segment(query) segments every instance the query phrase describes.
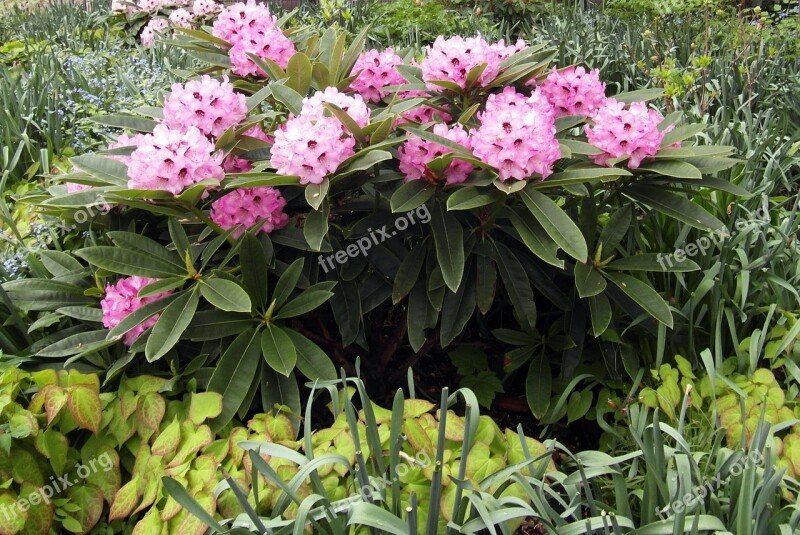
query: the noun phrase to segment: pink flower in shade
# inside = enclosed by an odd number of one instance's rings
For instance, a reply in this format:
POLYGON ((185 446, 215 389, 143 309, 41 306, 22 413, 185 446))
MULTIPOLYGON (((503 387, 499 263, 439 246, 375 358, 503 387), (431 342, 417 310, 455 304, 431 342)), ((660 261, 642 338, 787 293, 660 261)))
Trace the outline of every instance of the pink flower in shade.
POLYGON ((669 127, 660 132, 657 126, 663 121, 663 117, 657 110, 649 108, 645 102, 632 102, 628 108, 624 103, 609 98, 593 117, 593 126, 588 125, 584 127, 589 143, 602 150, 603 154, 591 156, 597 165, 611 165, 608 160, 629 156, 627 167, 634 170, 639 167, 643 159, 654 156, 658 151, 664 136, 674 127, 669 127))
POLYGON ((405 78, 397 71, 396 66, 403 63, 402 58, 394 52, 393 48, 388 48, 382 52, 375 49, 369 50, 361 54, 355 63, 351 73, 357 73, 356 78, 350 83, 350 89, 356 92, 368 101, 378 103, 389 93, 382 89, 388 86, 399 85, 406 83, 405 78))
POLYGON ((599 79, 599 70, 595 69, 587 73, 583 67, 573 67, 559 71, 554 69, 547 77, 545 81, 538 86, 554 108, 557 117, 572 115, 589 116, 596 112, 604 103, 606 99, 605 92, 605 84, 599 79))
POLYGON ((238 227, 231 235, 237 238, 242 235, 244 231, 263 221, 262 225, 257 232, 269 233, 286 225, 289 216, 283 212, 286 202, 277 189, 265 186, 263 187, 243 188, 237 189, 213 202, 210 216, 212 220, 224 229, 238 227))
POLYGON ((213 0, 195 0, 192 6, 192 11, 196 17, 201 17, 217 12, 221 10, 223 6, 219 4, 213 0))
POLYGON ((93 189, 93 186, 89 185, 70 182, 67 182, 66 185, 67 193, 75 193, 88 190, 93 189))
POLYGON ((228 155, 223 162, 223 168, 225 173, 243 173, 251 171, 253 168, 251 161, 234 155, 228 155))
POLYGON ((150 47, 154 43, 155 39, 167 29, 169 25, 168 21, 164 19, 153 19, 144 26, 140 35, 142 47, 150 47))
POLYGON ((336 105, 348 114, 360 127, 364 127, 369 124, 370 116, 370 111, 364 102, 363 98, 358 94, 351 96, 340 92, 334 87, 328 87, 323 91, 318 91, 311 96, 303 99, 303 106, 301 111, 301 115, 309 119, 314 119, 328 115, 332 115, 323 104, 328 103, 336 105))
POLYGON ((489 46, 490 52, 496 56, 496 62, 501 63, 513 55, 527 48, 527 45, 524 40, 518 39, 515 44, 506 46, 503 40, 501 40, 489 46))
POLYGON ((192 28, 193 24, 193 18, 194 18, 192 13, 183 8, 176 9, 170 14, 169 19, 170 22, 173 27, 192 28))
POLYGON ((241 76, 253 75, 267 76, 249 57, 248 54, 253 54, 262 59, 271 59, 284 69, 295 50, 294 45, 277 26, 277 19, 271 15, 267 6, 249 0, 246 4, 241 2, 225 8, 214 23, 212 31, 213 35, 230 43, 232 47, 229 52, 233 72, 241 76))
MULTIPOLYGON (((138 147, 141 142, 145 138, 145 134, 136 134, 133 136, 129 136, 125 134, 122 134, 118 136, 116 140, 108 145, 108 149, 114 149, 126 147, 138 147)), ((124 163, 126 166, 129 165, 131 160, 130 156, 118 155, 109 155, 108 157, 124 163)))
POLYGON ((271 151, 271 164, 279 175, 300 176, 300 184, 321 184, 326 176, 334 172, 343 161, 354 154, 355 140, 343 127, 338 119, 331 117, 308 118, 302 114, 297 117, 291 118, 279 129, 275 132, 275 141, 271 151))
MULTIPOLYGON (((423 124, 435 121, 449 122, 454 118, 446 111, 431 106, 423 105, 401 113, 397 123, 401 123, 406 121, 410 121, 423 124)), ((402 92, 397 96, 402 99, 407 99, 419 97, 426 97, 430 95, 422 91, 415 90, 411 91, 402 92)), ((446 105, 441 106, 446 110, 450 108, 446 105)))
MULTIPOLYGON (((136 276, 120 279, 115 285, 106 285, 106 293, 100 304, 103 314, 102 320, 105 327, 111 329, 118 325, 123 319, 144 305, 169 295, 171 291, 164 292, 156 295, 141 298, 137 296, 141 289, 158 280, 136 276)), ((141 334, 156 323, 160 314, 156 314, 126 333, 123 337, 123 342, 128 346, 132 345, 141 334)))
POLYGON ((174 130, 163 124, 155 127, 153 134, 145 135, 138 144, 138 148, 132 153, 128 171, 128 188, 135 189, 165 190, 177 195, 195 183, 208 179, 221 180, 224 175, 222 167, 222 154, 216 150, 213 144, 198 129, 193 127, 186 131, 174 130))
MULTIPOLYGON (((436 158, 452 152, 452 150, 430 141, 425 140, 411 134, 408 139, 398 150, 399 168, 406 176, 406 181, 421 179, 427 170, 426 165, 436 158)), ((472 164, 455 158, 444 171, 443 176, 448 184, 463 183, 474 168, 472 164)), ((469 149, 471 144, 468 134, 460 124, 452 127, 442 124, 435 124, 432 133, 444 137, 469 149)))
POLYGON ((552 173, 552 165, 561 157, 559 144, 555 136, 556 132, 554 113, 547 99, 537 89, 530 98, 516 92, 512 87, 506 87, 502 93, 490 95, 484 112, 478 115, 482 126, 471 131, 473 151, 476 157, 496 168, 502 181, 511 179, 525 180, 538 173, 544 179, 552 173))
POLYGON ((221 136, 226 130, 242 121, 247 116, 247 106, 245 96, 234 92, 233 86, 229 83, 227 77, 223 77, 223 82, 213 79, 207 75, 203 75, 199 79, 190 81, 185 84, 173 84, 171 93, 164 103, 164 122, 170 129, 175 130, 187 129, 195 127, 205 134, 215 137, 221 136))
POLYGON ((429 82, 439 80, 454 82, 462 88, 466 88, 466 82, 468 74, 472 69, 486 63, 486 67, 478 78, 478 84, 484 87, 497 77, 500 71, 500 63, 526 46, 520 39, 515 45, 507 46, 501 41, 491 44, 479 37, 465 39, 459 36, 452 37, 448 39, 439 36, 434 43, 426 48, 426 58, 420 62, 424 81, 428 82, 428 87, 433 90, 443 89, 429 82))
POLYGON ((261 140, 271 145, 274 143, 274 137, 271 136, 265 133, 261 127, 257 125, 254 125, 242 133, 243 136, 246 136, 261 140))

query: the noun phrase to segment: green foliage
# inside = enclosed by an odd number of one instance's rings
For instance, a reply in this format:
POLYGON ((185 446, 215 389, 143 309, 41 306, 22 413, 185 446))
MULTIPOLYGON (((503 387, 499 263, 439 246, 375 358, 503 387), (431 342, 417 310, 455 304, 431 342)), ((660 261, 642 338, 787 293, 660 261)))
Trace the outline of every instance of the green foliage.
MULTIPOLYGON (((218 497, 229 506, 219 512, 224 518, 239 514, 236 522, 257 533, 267 533, 269 529, 322 530, 337 533, 361 533, 366 526, 392 533, 441 533, 460 525, 470 534, 491 525, 507 531, 519 525, 521 516, 533 515, 524 482, 509 481, 509 476, 541 478, 556 468, 544 444, 508 429, 503 431, 487 416, 480 416, 473 392, 462 388, 450 396, 445 388, 439 407, 423 399, 405 399, 402 390, 397 390, 391 411, 375 405, 366 396, 361 379, 346 379, 346 389, 336 390, 343 382, 317 382, 307 403, 304 440, 292 442, 273 435, 264 439, 255 438, 241 444, 247 451, 244 464, 249 469, 236 472, 222 464, 229 488, 218 497), (332 397, 328 406, 335 418, 332 426, 312 431, 311 404, 325 389, 332 397), (464 418, 451 410, 460 396, 467 404, 464 418), (485 507, 504 512, 489 519, 484 515, 485 507), (252 489, 257 475, 264 488, 252 489), (362 411, 350 400, 357 393, 362 411)), ((172 497, 190 510, 199 509, 183 488, 165 481, 172 497)))
POLYGON ((370 38, 378 46, 388 46, 409 45, 423 46, 431 43, 440 35, 447 37, 454 35, 472 35, 478 33, 486 33, 490 28, 489 19, 468 13, 464 14, 436 0, 399 0, 391 2, 380 2, 374 5, 372 12, 370 38))

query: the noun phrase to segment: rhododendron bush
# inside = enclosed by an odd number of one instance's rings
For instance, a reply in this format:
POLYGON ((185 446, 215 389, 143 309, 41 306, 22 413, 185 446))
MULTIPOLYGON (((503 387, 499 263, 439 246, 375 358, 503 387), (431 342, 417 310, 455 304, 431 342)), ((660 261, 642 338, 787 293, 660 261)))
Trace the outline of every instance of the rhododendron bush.
POLYGON ((365 50, 363 33, 350 42, 331 29, 321 34, 306 28, 284 29, 264 5, 247 2, 223 8, 206 30, 180 32, 172 42, 209 63, 206 69, 168 91, 162 106, 102 119, 122 133, 105 153, 75 156, 73 174, 53 177, 53 185, 36 199, 43 210, 68 220, 87 207, 108 206, 107 212, 84 219, 88 245, 74 252, 43 252, 42 263, 53 277, 8 283, 4 289, 31 312, 64 324, 63 337, 39 348, 38 356, 79 359, 112 375, 128 368, 167 367, 172 373, 195 377, 201 387, 224 394, 224 408, 213 424, 219 427, 249 410, 259 390, 261 406, 288 405, 299 414, 297 378, 333 379, 336 365, 351 370, 358 355, 366 374, 378 376, 393 367, 402 375, 410 362, 436 347, 446 347, 468 332, 472 339, 500 340, 518 347, 507 356, 507 372, 529 371, 529 403, 536 416, 548 410, 550 369, 544 353, 561 352, 574 367, 585 345, 600 342, 625 348, 627 336, 640 328, 656 333, 672 326, 673 316, 666 298, 654 289, 650 274, 698 269, 690 259, 662 265, 653 255, 637 254, 637 227, 645 217, 714 231, 723 225, 691 200, 699 188, 731 189, 713 174, 732 165, 729 148, 696 145, 701 126, 680 124, 679 112, 665 117, 650 103, 661 95, 654 89, 611 96, 599 71, 550 63, 555 53, 541 46, 486 41, 480 37, 442 37, 423 50, 365 50))

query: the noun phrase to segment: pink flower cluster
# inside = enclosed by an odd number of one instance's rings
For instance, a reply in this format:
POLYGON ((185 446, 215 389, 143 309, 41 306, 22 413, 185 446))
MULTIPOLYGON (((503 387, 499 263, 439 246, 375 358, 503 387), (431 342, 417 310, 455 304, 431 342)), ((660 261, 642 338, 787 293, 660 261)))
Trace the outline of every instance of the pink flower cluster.
POLYGON ((538 89, 530 97, 517 93, 513 87, 506 87, 502 93, 489 95, 484 113, 478 115, 482 126, 471 131, 473 150, 475 156, 497 169, 501 180, 505 181, 510 179, 525 180, 537 173, 544 179, 552 173, 552 165, 561 157, 559 144, 555 136, 556 132, 555 123, 552 107, 538 89))
MULTIPOLYGON (((146 286, 159 280, 135 276, 120 279, 115 285, 107 285, 105 297, 100 303, 103 314, 102 321, 106 328, 111 329, 118 325, 125 317, 145 305, 168 295, 170 291, 143 298, 138 297, 139 291, 146 286)), ((123 342, 128 346, 132 345, 141 334, 156 323, 160 314, 156 314, 127 332, 123 338, 123 342)))
POLYGON ((223 6, 213 0, 195 0, 192 6, 192 11, 196 17, 202 17, 216 12, 221 10, 223 6))
MULTIPOLYGON (((422 124, 434 121, 450 122, 454 118, 448 113, 449 107, 445 103, 441 109, 432 106, 424 105, 414 108, 400 114, 401 118, 397 122, 410 121, 422 124)), ((408 99, 418 97, 427 97, 429 95, 422 91, 411 91, 401 92, 398 96, 402 99, 408 99)))
POLYGON ((545 82, 538 86, 554 108, 557 117, 572 115, 590 116, 596 112, 604 103, 606 99, 605 92, 605 84, 599 79, 599 70, 595 69, 587 73, 583 67, 573 67, 559 71, 554 69, 547 77, 545 82))
POLYGON ((169 19, 170 22, 173 27, 189 28, 193 28, 193 23, 194 17, 193 13, 183 8, 176 9, 170 14, 169 19))
POLYGON ((350 89, 361 95, 365 100, 376 103, 381 101, 389 92, 383 90, 386 86, 400 85, 406 83, 405 78, 397 71, 396 66, 404 63, 402 59, 392 48, 388 48, 381 52, 373 48, 361 54, 355 63, 352 72, 357 74, 356 78, 350 83, 350 89))
POLYGON ((631 169, 637 169, 644 158, 651 157, 657 153, 664 137, 672 128, 659 131, 658 126, 663 120, 663 116, 656 110, 649 108, 645 102, 633 102, 628 106, 609 97, 593 117, 594 126, 586 125, 584 129, 589 143, 604 151, 602 155, 591 156, 596 165, 611 165, 608 160, 625 157, 629 158, 627 166, 631 169))
POLYGON ((247 116, 247 106, 245 96, 234 92, 233 87, 225 76, 221 82, 204 74, 200 79, 190 81, 185 84, 174 84, 170 95, 164 102, 164 124, 174 130, 187 129, 193 127, 198 128, 204 134, 219 138, 226 130, 242 121, 247 116))
POLYGON ((270 12, 267 6, 251 0, 246 3, 236 3, 224 9, 213 24, 213 35, 230 43, 232 47, 229 52, 233 72, 241 76, 254 75, 263 76, 267 75, 247 56, 253 54, 262 59, 271 59, 284 69, 295 50, 294 45, 277 26, 277 19, 270 12))
POLYGON ((309 119, 314 119, 332 115, 323 104, 328 103, 336 105, 344 111, 362 128, 369 124, 370 116, 370 111, 364 102, 363 98, 359 95, 350 96, 344 93, 339 92, 335 87, 328 87, 323 91, 318 91, 311 96, 303 99, 303 105, 300 114, 309 119))
POLYGON ((343 161, 354 154, 355 140, 343 127, 339 120, 333 117, 319 117, 309 118, 302 114, 289 120, 275 132, 275 142, 271 150, 271 164, 279 175, 300 176, 300 184, 321 184, 327 175, 333 173, 343 161))
MULTIPOLYGON (((412 134, 409 138, 398 150, 399 168, 406 176, 406 181, 421 179, 427 171, 427 164, 439 157, 453 152, 452 150, 433 142, 422 139, 412 134)), ((471 149, 471 142, 468 134, 460 124, 450 127, 445 124, 437 124, 433 126, 432 132, 437 135, 446 138, 467 148, 471 149)), ((474 168, 472 164, 455 158, 443 172, 443 177, 448 184, 463 183, 474 168)))
POLYGON ((218 199, 212 203, 211 219, 224 229, 238 227, 231 235, 237 238, 242 235, 244 231, 263 221, 262 225, 257 232, 271 233, 272 231, 284 227, 288 220, 288 215, 283 212, 286 202, 277 189, 266 187, 240 188, 218 199))
POLYGON ((434 81, 449 81, 455 83, 463 89, 466 88, 467 75, 474 68, 483 64, 487 65, 478 78, 479 85, 486 86, 499 75, 501 62, 525 47, 524 42, 520 40, 515 45, 507 46, 501 41, 491 44, 479 37, 469 38, 464 38, 457 36, 446 39, 440 35, 434 43, 426 49, 426 57, 420 63, 423 75, 423 79, 431 90, 441 90, 442 88, 429 82, 434 81))
POLYGON ((291 118, 275 132, 274 144, 271 150, 271 165, 275 168, 277 173, 290 176, 299 176, 301 184, 320 184, 328 174, 334 173, 343 161, 354 154, 355 141, 350 132, 346 130, 338 118, 331 116, 322 103, 331 103, 336 105, 348 114, 359 126, 364 127, 369 123, 370 112, 360 95, 349 96, 332 87, 328 87, 303 100, 303 105, 300 115, 291 118))
POLYGON ((192 185, 206 179, 221 180, 224 175, 222 167, 222 154, 216 151, 214 145, 198 129, 193 127, 185 131, 171 129, 163 124, 155 127, 153 134, 144 135, 138 142, 136 150, 131 154, 128 169, 128 188, 136 189, 165 190, 177 195, 192 185))
POLYGON ((164 19, 151 19, 143 28, 140 35, 142 46, 149 47, 155 42, 155 39, 167 29, 169 25, 168 21, 164 19))

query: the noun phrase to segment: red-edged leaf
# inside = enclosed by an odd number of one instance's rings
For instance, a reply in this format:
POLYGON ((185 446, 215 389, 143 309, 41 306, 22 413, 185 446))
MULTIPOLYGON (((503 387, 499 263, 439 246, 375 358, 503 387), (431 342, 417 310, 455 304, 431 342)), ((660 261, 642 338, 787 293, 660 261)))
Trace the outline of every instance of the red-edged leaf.
POLYGON ((166 403, 164 399, 161 395, 154 393, 148 393, 140 398, 136 411, 136 417, 138 422, 145 427, 154 431, 158 430, 160 424, 164 416, 166 409, 166 403))
POLYGON ((101 421, 102 413, 102 404, 99 395, 91 387, 84 385, 78 385, 71 388, 67 397, 67 402, 70 413, 75 421, 81 428, 89 430, 96 434, 98 433, 101 421))
POLYGON ((138 482, 138 475, 118 490, 111 505, 108 518, 109 522, 118 519, 127 517, 135 508, 139 501, 140 496, 137 490, 138 482))

